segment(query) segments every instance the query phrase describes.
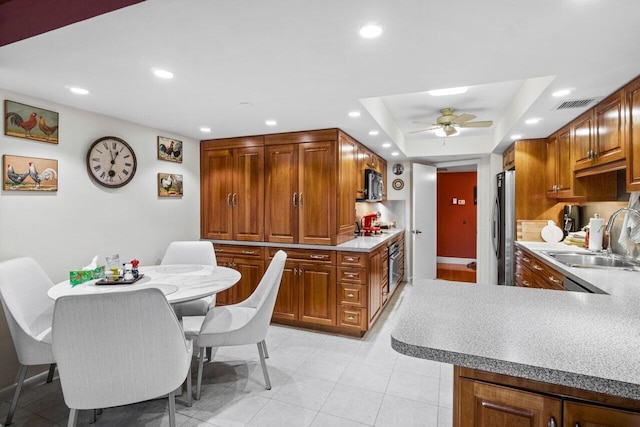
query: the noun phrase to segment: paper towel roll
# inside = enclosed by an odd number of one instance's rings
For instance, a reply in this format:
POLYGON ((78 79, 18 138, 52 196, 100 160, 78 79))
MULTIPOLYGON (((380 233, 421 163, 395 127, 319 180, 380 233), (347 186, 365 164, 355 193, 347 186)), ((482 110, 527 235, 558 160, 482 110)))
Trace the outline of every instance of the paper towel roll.
POLYGON ((589 244, 588 249, 594 251, 598 251, 602 250, 603 237, 604 231, 604 220, 596 214, 594 218, 590 218, 589 227, 589 244))

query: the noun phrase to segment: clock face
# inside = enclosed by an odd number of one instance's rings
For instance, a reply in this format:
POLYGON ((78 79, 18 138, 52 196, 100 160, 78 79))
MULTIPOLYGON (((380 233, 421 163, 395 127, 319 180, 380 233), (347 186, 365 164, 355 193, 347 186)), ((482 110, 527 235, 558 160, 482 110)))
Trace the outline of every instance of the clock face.
POLYGON ((137 166, 136 156, 131 147, 123 140, 116 137, 109 136, 97 139, 91 146, 87 154, 87 166, 90 176, 98 183, 104 186, 113 188, 123 186, 130 182, 135 174, 137 166))

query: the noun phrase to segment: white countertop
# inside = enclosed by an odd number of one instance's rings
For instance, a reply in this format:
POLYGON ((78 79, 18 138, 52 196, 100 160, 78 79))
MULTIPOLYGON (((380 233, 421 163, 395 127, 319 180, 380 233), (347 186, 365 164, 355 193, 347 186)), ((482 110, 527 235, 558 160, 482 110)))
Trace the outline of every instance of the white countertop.
POLYGON ((402 301, 400 320, 392 333, 392 347, 403 354, 524 378, 636 399, 640 399, 640 309, 638 300, 605 295, 503 286, 448 282, 435 280, 423 280, 414 282, 411 294, 402 301))

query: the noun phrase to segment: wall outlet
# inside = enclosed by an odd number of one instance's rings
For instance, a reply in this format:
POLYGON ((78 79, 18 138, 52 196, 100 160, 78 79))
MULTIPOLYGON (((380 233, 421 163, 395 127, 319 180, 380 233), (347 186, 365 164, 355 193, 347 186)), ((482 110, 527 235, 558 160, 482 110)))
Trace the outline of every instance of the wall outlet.
POLYGON ((461 205, 465 205, 465 200, 461 199, 459 201, 458 199, 458 204, 461 205))

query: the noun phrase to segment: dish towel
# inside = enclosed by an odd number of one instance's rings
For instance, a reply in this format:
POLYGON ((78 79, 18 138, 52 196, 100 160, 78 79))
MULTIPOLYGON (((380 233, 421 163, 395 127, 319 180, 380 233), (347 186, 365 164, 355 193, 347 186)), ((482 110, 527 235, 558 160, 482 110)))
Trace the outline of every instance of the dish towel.
MULTIPOLYGON (((619 237, 618 242, 628 253, 632 248, 634 244, 640 244, 640 219, 628 212, 625 215, 619 237)), ((630 195, 628 207, 633 209, 640 210, 640 192, 632 192, 630 195)))

